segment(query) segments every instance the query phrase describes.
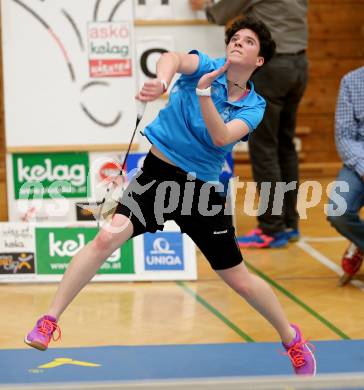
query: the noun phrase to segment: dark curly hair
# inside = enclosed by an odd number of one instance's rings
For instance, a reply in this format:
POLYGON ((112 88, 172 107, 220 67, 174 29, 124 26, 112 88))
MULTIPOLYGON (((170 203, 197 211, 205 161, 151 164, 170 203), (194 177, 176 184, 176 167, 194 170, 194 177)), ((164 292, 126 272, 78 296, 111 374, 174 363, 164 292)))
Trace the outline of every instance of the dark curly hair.
POLYGON ((236 32, 242 29, 248 29, 252 31, 257 35, 259 40, 260 46, 259 56, 262 56, 264 59, 264 65, 272 58, 275 53, 276 45, 275 41, 273 40, 270 32, 265 24, 259 20, 251 17, 240 17, 234 21, 232 25, 226 30, 225 35, 225 42, 227 46, 231 39, 236 32))

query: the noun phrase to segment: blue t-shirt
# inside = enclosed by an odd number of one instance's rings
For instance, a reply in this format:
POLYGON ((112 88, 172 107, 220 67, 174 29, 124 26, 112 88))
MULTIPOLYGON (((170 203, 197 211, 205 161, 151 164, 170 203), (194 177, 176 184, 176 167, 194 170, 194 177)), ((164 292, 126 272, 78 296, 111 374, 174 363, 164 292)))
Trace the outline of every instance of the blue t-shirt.
MULTIPOLYGON (((198 81, 204 74, 220 68, 226 62, 225 58, 210 59, 206 54, 193 50, 189 54, 197 54, 199 58, 199 66, 195 73, 188 75, 181 75, 172 88, 167 106, 161 110, 156 119, 144 129, 144 133, 148 140, 153 144, 175 165, 187 172, 194 173, 197 178, 204 181, 218 181, 225 159, 226 154, 230 152, 235 144, 239 141, 223 146, 215 146, 203 119, 198 98, 195 92, 198 81)), ((250 92, 246 97, 234 102, 229 102, 226 75, 222 73, 212 84, 212 100, 225 123, 235 119, 240 119, 248 125, 250 134, 257 127, 262 120, 266 104, 264 99, 254 91, 253 83, 249 82, 250 92)), ((242 140, 248 141, 248 134, 242 140)))

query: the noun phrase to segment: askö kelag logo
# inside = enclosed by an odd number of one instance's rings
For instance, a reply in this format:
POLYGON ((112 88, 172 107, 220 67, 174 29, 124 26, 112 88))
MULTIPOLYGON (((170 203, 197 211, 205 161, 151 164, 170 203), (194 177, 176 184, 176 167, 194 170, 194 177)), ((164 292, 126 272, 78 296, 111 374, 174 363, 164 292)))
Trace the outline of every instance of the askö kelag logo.
POLYGON ((130 48, 131 43, 130 32, 130 26, 128 22, 92 22, 88 23, 89 59, 90 77, 130 77, 132 74, 132 56, 130 48))
POLYGON ((70 152, 68 153, 51 153, 29 154, 13 154, 13 161, 14 193, 16 199, 22 199, 31 197, 46 198, 68 197, 72 198, 79 197, 87 197, 87 177, 89 170, 89 159, 87 151, 78 153, 70 152))
POLYGON ((172 270, 184 270, 183 242, 181 233, 177 232, 165 232, 161 233, 153 233, 155 234, 146 233, 144 236, 145 270, 153 271, 172 270))
MULTIPOLYGON (((43 228, 36 228, 36 242, 37 268, 38 274, 63 274, 67 268, 69 263, 74 255, 82 248, 94 238, 97 233, 97 228, 80 227, 74 228, 48 227, 43 228)), ((114 252, 104 263, 97 274, 127 274, 134 273, 133 251, 132 240, 130 240, 114 252)))

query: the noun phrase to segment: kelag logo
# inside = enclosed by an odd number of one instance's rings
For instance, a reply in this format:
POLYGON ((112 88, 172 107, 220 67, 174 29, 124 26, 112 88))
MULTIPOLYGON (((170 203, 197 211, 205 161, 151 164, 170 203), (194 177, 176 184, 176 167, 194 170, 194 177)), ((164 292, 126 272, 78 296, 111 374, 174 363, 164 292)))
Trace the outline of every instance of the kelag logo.
POLYGON ((69 197, 74 198, 87 196, 87 176, 89 169, 89 162, 88 153, 84 152, 76 153, 68 152, 70 153, 51 153, 29 154, 13 154, 13 161, 14 192, 16 199, 26 198, 34 196, 36 198, 50 198, 69 197))
POLYGON ((145 233, 144 238, 145 266, 145 270, 155 271, 168 270, 184 270, 183 242, 181 233, 175 232, 164 232, 162 233, 153 233, 155 234, 145 233))
MULTIPOLYGON (((67 268, 72 257, 82 248, 94 238, 97 233, 97 229, 84 227, 66 228, 51 227, 47 228, 42 228, 36 227, 36 234, 37 270, 39 274, 63 274, 67 268)), ((104 263, 97 274, 130 274, 134 273, 134 265, 132 240, 129 240, 120 248, 115 251, 104 263)))

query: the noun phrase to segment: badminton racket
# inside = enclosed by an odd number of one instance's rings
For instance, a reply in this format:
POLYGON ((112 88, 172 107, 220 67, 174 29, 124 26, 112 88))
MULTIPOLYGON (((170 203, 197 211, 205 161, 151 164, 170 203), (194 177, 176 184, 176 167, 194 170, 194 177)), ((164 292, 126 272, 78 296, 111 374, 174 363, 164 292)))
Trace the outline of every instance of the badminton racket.
POLYGON ((113 175, 108 185, 103 198, 101 202, 98 207, 98 214, 96 220, 99 228, 100 221, 106 220, 107 221, 111 219, 114 214, 116 208, 118 203, 118 199, 120 199, 120 195, 116 197, 112 195, 115 193, 111 190, 121 184, 121 193, 124 191, 126 182, 124 172, 126 164, 127 159, 129 155, 133 141, 135 137, 138 127, 143 116, 146 108, 146 103, 141 101, 137 100, 137 115, 135 127, 128 146, 127 151, 125 154, 123 162, 120 167, 118 174, 113 175))

